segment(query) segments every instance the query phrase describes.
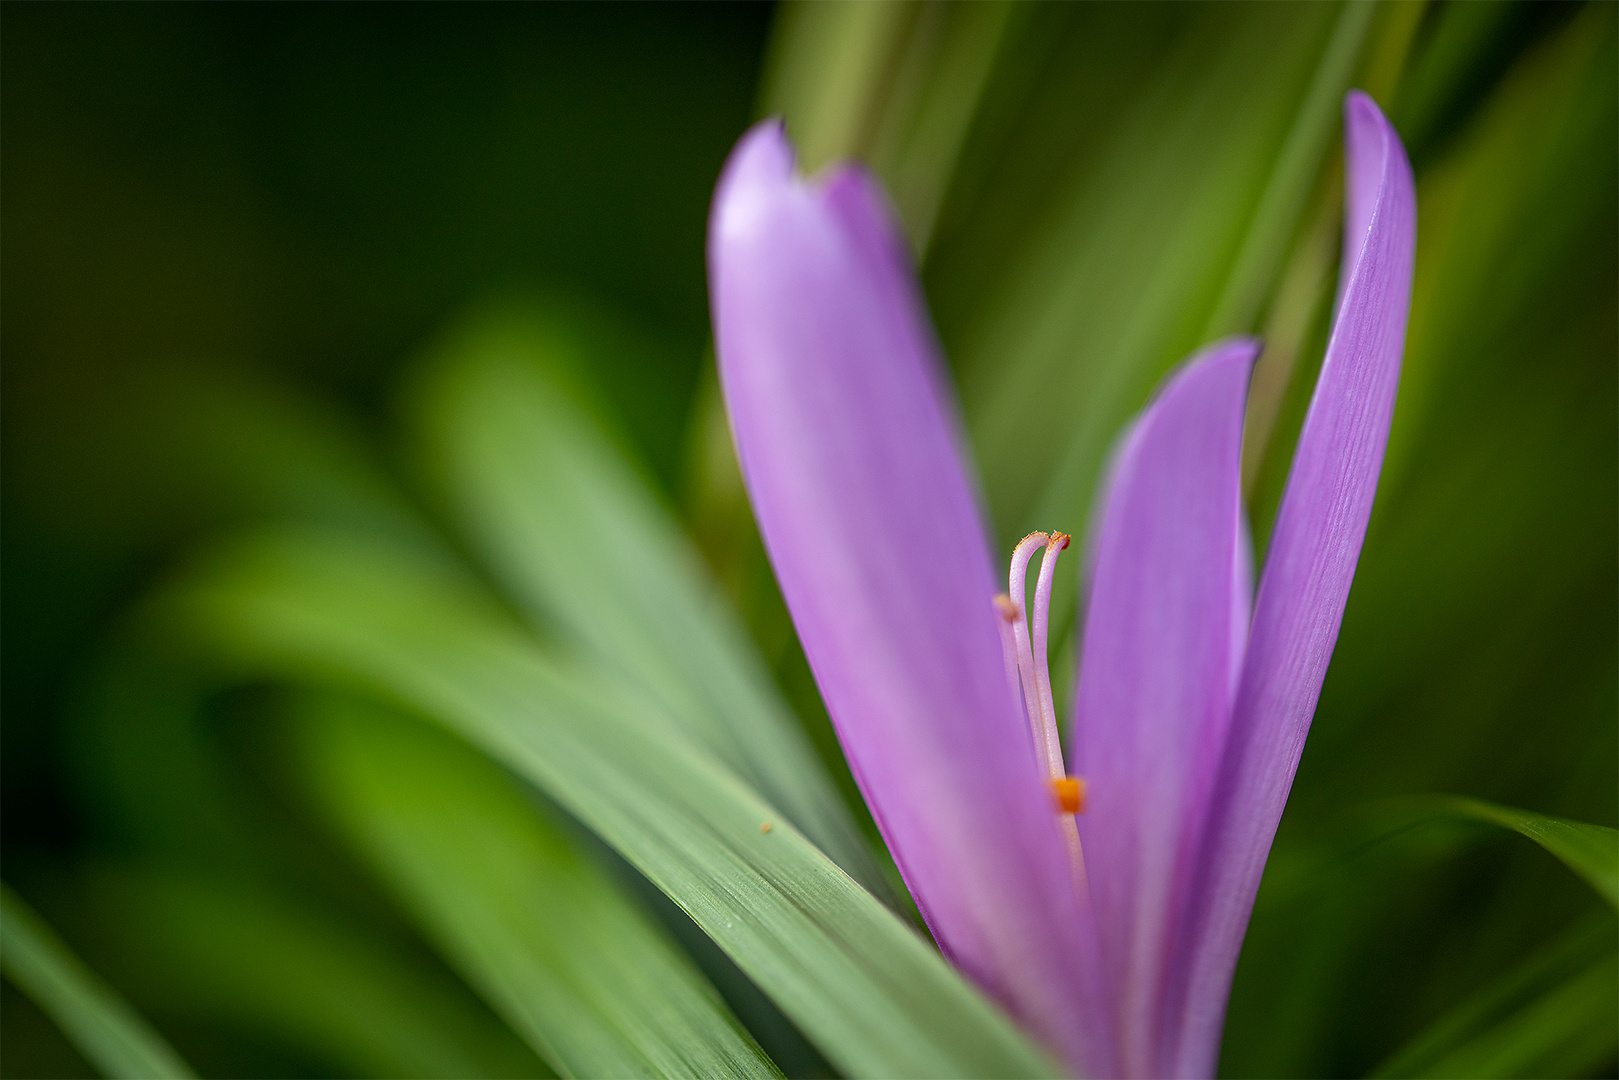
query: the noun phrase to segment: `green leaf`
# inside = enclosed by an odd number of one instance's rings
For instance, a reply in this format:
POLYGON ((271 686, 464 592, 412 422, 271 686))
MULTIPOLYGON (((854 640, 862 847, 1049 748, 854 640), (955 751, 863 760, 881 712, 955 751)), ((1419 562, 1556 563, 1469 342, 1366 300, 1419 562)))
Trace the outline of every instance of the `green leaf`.
POLYGON ((838 1067, 849 1075, 1026 1076, 1052 1074, 1055 1068, 916 934, 848 877, 727 768, 677 734, 617 680, 550 662, 461 572, 405 550, 331 532, 264 536, 221 553, 189 585, 170 594, 166 608, 182 635, 248 676, 332 683, 367 691, 445 724, 539 787, 609 843, 682 907, 838 1067))
POLYGON ((1351 85, 1376 8, 1371 3, 1350 3, 1343 5, 1260 196, 1235 259, 1201 337, 1206 340, 1256 329, 1256 318, 1282 264, 1282 258, 1335 136, 1340 132, 1344 96, 1351 85))
POLYGON ((1545 815, 1465 797, 1433 796, 1400 801, 1393 813, 1416 816, 1446 816, 1488 823, 1508 828, 1534 841, 1590 884, 1612 905, 1619 908, 1619 831, 1612 828, 1545 815))
POLYGON ((1502 41, 1515 32, 1522 33, 1523 6, 1506 0, 1480 0, 1471 3, 1436 5, 1424 45, 1400 85, 1392 117, 1414 157, 1420 160, 1442 123, 1457 119, 1449 114, 1468 103, 1468 93, 1480 72, 1501 50, 1502 41))
POLYGON ((1619 1044, 1619 1030, 1614 1025, 1619 968, 1612 918, 1604 918, 1568 933, 1455 1008, 1370 1074, 1374 1077, 1518 1077, 1590 1075, 1610 1062, 1619 1044))
POLYGON ((856 879, 886 899, 883 880, 848 811, 750 640, 675 520, 579 402, 583 391, 568 388, 570 373, 588 370, 596 353, 612 345, 554 312, 510 310, 482 315, 438 349, 415 402, 425 447, 420 456, 473 548, 530 619, 573 643, 618 677, 632 680, 663 706, 666 717, 751 784, 856 879))
POLYGON ((184 1078, 196 1075, 166 1042, 115 990, 81 962, 40 917, 7 886, 0 882, 0 964, 8 977, 22 989, 58 1024, 84 1056, 106 1076, 114 1078, 184 1078))
POLYGON ((354 846, 412 911, 421 927, 465 977, 560 1074, 574 1076, 780 1076, 690 961, 538 808, 503 770, 453 737, 377 708, 342 698, 318 697, 302 703, 299 739, 316 797, 354 846))
POLYGON ((260 882, 212 871, 93 862, 60 883, 56 906, 82 931, 88 950, 149 1010, 250 1036, 289 1050, 319 1070, 365 1076, 406 1077, 484 1077, 542 1075, 546 1066, 454 979, 414 957, 405 943, 305 899, 293 899, 260 882))

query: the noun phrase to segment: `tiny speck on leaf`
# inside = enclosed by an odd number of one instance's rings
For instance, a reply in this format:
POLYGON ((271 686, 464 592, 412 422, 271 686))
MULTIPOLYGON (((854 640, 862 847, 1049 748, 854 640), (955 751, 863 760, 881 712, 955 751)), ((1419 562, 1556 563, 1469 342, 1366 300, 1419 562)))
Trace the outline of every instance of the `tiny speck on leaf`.
POLYGON ((761 823, 760 828, 761 833, 767 834, 771 832, 773 827, 772 822, 766 821, 761 823))

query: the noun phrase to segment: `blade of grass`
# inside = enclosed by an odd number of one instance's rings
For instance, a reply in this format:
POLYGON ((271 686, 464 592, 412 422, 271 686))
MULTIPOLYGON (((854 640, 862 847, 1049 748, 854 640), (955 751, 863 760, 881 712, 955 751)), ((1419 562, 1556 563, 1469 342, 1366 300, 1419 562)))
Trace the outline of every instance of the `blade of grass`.
POLYGON ((1054 1067, 911 930, 842 872, 733 773, 648 714, 648 706, 599 672, 555 665, 455 568, 357 537, 313 532, 262 535, 217 555, 156 608, 184 638, 246 676, 333 683, 368 692, 443 723, 539 787, 627 858, 689 914, 841 1070, 852 1076, 1027 1076, 1052 1074, 1054 1067))
POLYGON ((86 1058, 109 1078, 188 1078, 196 1075, 165 1040, 110 986, 86 966, 52 930, 10 887, 0 882, 0 964, 6 975, 52 1018, 86 1058))
POLYGON ((311 787, 329 819, 412 912, 425 933, 489 1002, 560 1074, 574 1076, 768 1077, 780 1075, 682 952, 552 823, 506 772, 447 733, 351 699, 319 695, 300 702, 299 742, 311 787))

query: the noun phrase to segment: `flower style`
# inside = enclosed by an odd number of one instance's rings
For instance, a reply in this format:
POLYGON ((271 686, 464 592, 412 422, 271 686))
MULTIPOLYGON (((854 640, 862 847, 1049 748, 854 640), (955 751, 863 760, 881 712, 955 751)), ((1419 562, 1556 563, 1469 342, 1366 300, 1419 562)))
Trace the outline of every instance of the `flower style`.
POLYGON ((1068 537, 1036 532, 1015 549, 1005 593, 998 589, 951 396, 908 253, 878 184, 852 165, 802 180, 779 122, 756 125, 735 148, 716 192, 708 242, 712 300, 722 387, 747 488, 781 589, 854 774, 928 926, 946 956, 1080 1073, 1102 1076, 1211 1076, 1236 958, 1331 655, 1369 517, 1392 415, 1410 294, 1415 224, 1413 177, 1396 133, 1366 95, 1346 99, 1347 205, 1338 310, 1255 595, 1240 492, 1242 426, 1256 341, 1232 338, 1195 355, 1168 379, 1119 444, 1098 519, 1067 772, 1045 658, 1051 570, 1068 537), (1044 548, 1031 612, 1025 592, 1026 566, 1044 548))

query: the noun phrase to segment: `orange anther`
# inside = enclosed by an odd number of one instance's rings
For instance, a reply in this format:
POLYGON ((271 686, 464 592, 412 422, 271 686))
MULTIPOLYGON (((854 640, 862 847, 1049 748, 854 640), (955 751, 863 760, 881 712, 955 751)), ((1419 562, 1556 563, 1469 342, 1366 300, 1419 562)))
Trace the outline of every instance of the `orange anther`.
POLYGON ((994 604, 998 613, 1002 619, 1009 623, 1016 621, 1020 615, 1017 605, 1008 594, 1002 593, 994 596, 994 604))
POLYGON ((1084 812, 1086 803, 1087 787, 1084 778, 1070 777, 1049 781, 1060 810, 1069 814, 1079 814, 1084 812))

